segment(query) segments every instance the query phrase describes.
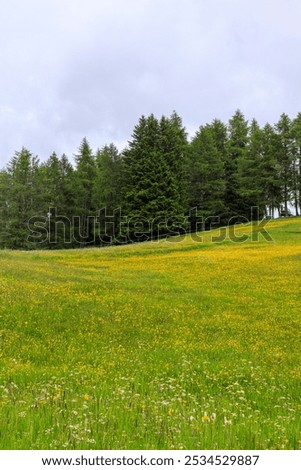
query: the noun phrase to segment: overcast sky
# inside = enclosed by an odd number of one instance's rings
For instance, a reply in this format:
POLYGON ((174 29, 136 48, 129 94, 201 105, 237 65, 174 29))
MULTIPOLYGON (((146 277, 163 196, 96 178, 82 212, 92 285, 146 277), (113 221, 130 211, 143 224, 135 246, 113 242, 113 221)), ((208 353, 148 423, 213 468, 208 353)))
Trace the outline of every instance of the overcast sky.
POLYGON ((300 61, 301 41, 301 0, 41 0, 2 0, 0 7, 1 28, 0 33, 0 166, 5 165, 15 152, 25 146, 44 161, 54 150, 60 155, 65 152, 71 159, 85 135, 94 149, 112 141, 122 148, 130 138, 133 128, 142 114, 169 115, 176 109, 191 136, 200 125, 218 118, 226 122, 239 107, 248 120, 255 116, 261 124, 276 122, 283 111, 293 118, 301 109, 301 65, 300 61))

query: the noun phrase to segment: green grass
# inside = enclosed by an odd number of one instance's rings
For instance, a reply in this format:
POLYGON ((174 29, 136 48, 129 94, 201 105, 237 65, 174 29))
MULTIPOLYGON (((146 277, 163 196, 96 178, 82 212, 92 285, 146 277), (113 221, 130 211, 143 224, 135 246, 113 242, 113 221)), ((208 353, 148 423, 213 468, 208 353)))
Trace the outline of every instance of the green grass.
MULTIPOLYGON (((301 243, 301 218, 271 221, 267 228, 274 241, 268 243, 261 235, 258 242, 233 243, 228 238, 222 243, 212 243, 211 236, 217 233, 205 232, 201 244, 189 238, 102 249, 28 252, 0 251, 0 448, 6 449, 301 449, 300 389, 301 313, 300 305, 301 243)), ((236 233, 250 235, 252 226, 239 226, 236 233)))

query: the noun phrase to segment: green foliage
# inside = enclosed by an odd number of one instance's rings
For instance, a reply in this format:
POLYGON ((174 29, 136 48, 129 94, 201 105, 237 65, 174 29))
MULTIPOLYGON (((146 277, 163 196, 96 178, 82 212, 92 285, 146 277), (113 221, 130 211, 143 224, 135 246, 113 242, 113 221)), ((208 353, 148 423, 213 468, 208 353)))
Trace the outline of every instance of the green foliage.
MULTIPOLYGON (((262 129, 255 119, 249 125, 242 112, 238 109, 226 125, 216 118, 211 123, 201 127, 188 144, 186 131, 179 115, 174 111, 170 117, 141 116, 126 149, 120 152, 113 143, 105 145, 94 153, 86 137, 81 141, 73 166, 65 155, 58 157, 54 152, 43 164, 25 148, 16 153, 7 166, 0 173, 0 247, 28 249, 37 248, 55 248, 124 243, 130 241, 137 241, 181 232, 189 227, 194 231, 196 222, 201 217, 208 218, 223 225, 235 223, 250 218, 252 206, 258 207, 258 217, 284 215, 290 215, 293 206, 297 216, 301 211, 301 112, 292 120, 284 113, 274 127, 267 123, 262 129), (193 216, 195 207, 199 212, 193 216)), ((207 228, 211 222, 206 222, 202 228, 207 228)))
POLYGON ((293 146, 294 144, 293 152, 292 173, 292 177, 293 197, 296 213, 296 215, 299 215, 301 208, 301 113, 298 113, 297 117, 293 120, 291 129, 291 133, 293 138, 293 146))
POLYGON ((79 148, 78 153, 75 157, 76 168, 73 176, 74 198, 74 205, 73 212, 78 222, 75 224, 74 231, 75 237, 79 244, 88 244, 94 240, 94 230, 90 218, 94 216, 93 191, 97 172, 95 156, 86 138, 84 138, 79 148))
POLYGON ((3 190, 1 199, 3 211, 2 214, 2 223, 5 228, 5 234, 2 234, 1 245, 7 248, 12 248, 17 247, 25 249, 32 247, 27 239, 28 235, 28 220, 38 212, 41 196, 41 188, 39 180, 37 177, 38 163, 38 159, 31 154, 29 150, 22 148, 21 152, 16 152, 14 156, 7 167, 6 172, 2 172, 1 183, 3 190))
POLYGON ((283 113, 275 127, 277 133, 276 154, 277 162, 279 165, 280 173, 280 177, 282 192, 282 198, 284 205, 284 211, 285 215, 288 215, 288 206, 290 199, 290 193, 292 189, 292 178, 293 156, 293 151, 294 147, 293 142, 293 138, 291 130, 291 121, 287 115, 283 113))
POLYGON ((191 143, 190 148, 189 198, 189 208, 197 208, 199 216, 205 219, 211 216, 219 216, 223 214, 224 210, 224 193, 225 189, 224 178, 224 167, 222 155, 216 144, 213 127, 208 125, 199 129, 191 143))
MULTIPOLYGON (((72 214, 71 207, 74 207, 75 190, 72 186, 72 182, 74 171, 65 154, 59 159, 54 152, 46 162, 38 169, 38 175, 43 184, 43 208, 40 208, 40 214, 47 214, 47 226, 50 232, 49 239, 55 241, 54 247, 64 247, 70 245, 70 242, 72 234, 70 225, 59 223, 60 217, 72 218, 72 214)), ((49 246, 48 240, 41 245, 49 246)))
POLYGON ((124 178, 124 202, 125 212, 130 221, 130 235, 135 233, 136 220, 143 223, 141 229, 156 237, 165 230, 168 223, 174 229, 177 223, 176 219, 183 214, 183 204, 185 187, 183 183, 184 167, 184 153, 186 149, 186 136, 178 117, 174 114, 170 119, 162 118, 160 122, 152 115, 147 118, 142 116, 134 130, 132 139, 129 143, 129 147, 124 153, 123 160, 124 178))
POLYGON ((240 188, 239 171, 238 166, 240 161, 246 158, 247 145, 249 140, 248 135, 249 128, 248 123, 245 119, 241 111, 237 110, 231 119, 229 120, 228 129, 229 134, 227 146, 227 151, 225 163, 225 181, 226 185, 225 194, 226 218, 249 217, 250 211, 249 201, 241 195, 240 188))
POLYGON ((95 232, 96 239, 100 244, 103 242, 113 242, 117 235, 115 227, 119 227, 120 221, 120 210, 122 202, 121 192, 122 184, 122 160, 117 148, 113 143, 109 145, 105 145, 102 149, 97 151, 96 156, 96 176, 94 181, 93 196, 93 203, 99 215, 99 227, 98 232, 95 232), (106 223, 106 217, 109 217, 110 223, 106 223))

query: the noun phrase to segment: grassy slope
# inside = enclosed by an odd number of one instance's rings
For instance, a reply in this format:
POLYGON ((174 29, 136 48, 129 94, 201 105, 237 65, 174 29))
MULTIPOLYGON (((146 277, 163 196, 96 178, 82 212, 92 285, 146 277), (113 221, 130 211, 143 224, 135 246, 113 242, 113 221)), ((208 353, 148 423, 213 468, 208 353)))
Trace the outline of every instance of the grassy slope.
MULTIPOLYGON (((228 239, 221 243, 211 243, 212 233, 206 233, 202 243, 187 238, 113 248, 50 252, 0 252, 0 367, 0 445, 2 449, 58 448, 79 449, 198 449, 301 448, 300 421, 300 381, 301 319, 300 304, 301 218, 271 221, 267 228, 274 242, 267 242, 260 236, 258 242, 233 243, 228 239)), ((250 233, 250 226, 240 226, 236 234, 250 233)))

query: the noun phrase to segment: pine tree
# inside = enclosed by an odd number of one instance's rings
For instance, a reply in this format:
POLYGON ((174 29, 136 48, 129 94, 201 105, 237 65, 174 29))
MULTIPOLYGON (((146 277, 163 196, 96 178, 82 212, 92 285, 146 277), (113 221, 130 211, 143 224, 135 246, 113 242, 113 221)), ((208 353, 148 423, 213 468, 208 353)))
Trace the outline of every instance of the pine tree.
POLYGON ((284 112, 275 126, 277 134, 276 146, 275 148, 277 161, 279 165, 280 171, 280 177, 282 192, 282 200, 284 204, 284 211, 281 212, 287 216, 289 213, 289 204, 291 200, 292 183, 293 169, 293 148, 294 150, 293 142, 293 138, 291 130, 291 121, 289 117, 284 112))
POLYGON ((228 220, 233 217, 249 217, 250 213, 250 208, 248 202, 241 194, 238 167, 238 163, 240 159, 244 159, 248 142, 248 133, 249 129, 248 124, 240 110, 237 110, 234 115, 229 121, 228 128, 229 135, 227 153, 225 163, 225 179, 226 183, 225 194, 225 202, 227 218, 228 220))
POLYGON ((120 173, 121 159, 117 147, 112 143, 109 145, 105 145, 102 149, 97 151, 96 158, 96 165, 97 169, 93 194, 94 202, 95 207, 101 208, 106 207, 109 212, 113 212, 113 210, 118 208, 120 204, 120 173))
POLYGON ((181 119, 178 114, 174 111, 169 119, 162 115, 159 125, 160 125, 160 150, 170 170, 170 173, 174 181, 174 197, 173 195, 175 209, 177 214, 182 214, 185 209, 187 210, 187 187, 186 183, 187 175, 187 169, 188 147, 187 134, 181 119))
POLYGON ((8 246, 9 234, 9 204, 10 200, 9 191, 10 187, 9 182, 9 176, 7 171, 8 170, 4 169, 0 171, 0 248, 5 248, 8 246))
MULTIPOLYGON (((199 129, 192 141, 190 145, 190 163, 189 186, 190 190, 189 197, 189 202, 190 208, 197 208, 198 214, 205 221, 206 218, 221 216, 225 209, 223 200, 224 200, 225 183, 224 180, 224 167, 221 155, 216 145, 214 132, 211 126, 208 125, 199 129)), ((192 227, 194 221, 192 220, 192 227)))
POLYGON ((227 127, 223 122, 218 119, 214 119, 210 125, 209 125, 212 132, 212 134, 214 141, 216 147, 224 164, 226 163, 227 156, 228 142, 228 134, 227 127))
POLYGON ((38 170, 38 176, 43 186, 43 205, 42 214, 47 214, 48 222, 47 226, 50 231, 48 235, 48 246, 52 248, 66 247, 71 246, 72 240, 72 209, 74 202, 74 196, 72 192, 72 181, 73 169, 66 156, 64 155, 59 159, 54 151, 46 162, 42 164, 38 170))
POLYGON ((4 176, 2 176, 2 182, 5 186, 5 200, 6 236, 3 242, 7 248, 28 248, 30 249, 34 247, 32 243, 28 241, 30 231, 28 226, 30 218, 39 214, 41 192, 36 180, 38 165, 38 161, 37 157, 33 156, 30 151, 23 147, 20 152, 16 152, 8 165, 4 176))
MULTIPOLYGON (((151 114, 147 119, 143 115, 134 130, 128 149, 124 153, 123 161, 124 171, 124 200, 126 215, 133 221, 140 222, 140 232, 152 232, 146 236, 157 236, 167 230, 168 221, 175 220, 179 215, 179 210, 181 210, 180 199, 179 173, 177 168, 174 172, 171 163, 174 143, 173 138, 174 134, 165 120, 159 121, 151 114)), ((130 226, 131 237, 135 231, 133 222, 130 226)), ((171 222, 171 230, 176 229, 175 224, 171 222)))
POLYGON ((262 161, 260 169, 261 173, 261 183, 263 191, 265 204, 266 204, 266 212, 268 216, 273 217, 275 216, 275 210, 280 208, 281 200, 281 194, 280 171, 276 156, 277 150, 277 137, 274 129, 270 124, 266 124, 262 131, 263 136, 262 153, 262 161))
POLYGON ((121 196, 122 187, 121 168, 121 159, 117 147, 112 143, 109 145, 105 145, 102 149, 97 151, 96 158, 96 164, 97 170, 93 192, 94 206, 99 213, 100 221, 99 219, 100 226, 98 229, 98 236, 100 243, 105 242, 113 243, 114 239, 119 236, 120 220, 120 210, 122 201, 121 196))
POLYGON ((298 113, 297 117, 293 120, 291 129, 293 140, 294 149, 293 154, 293 185, 292 183, 293 189, 293 196, 296 214, 298 216, 301 212, 301 113, 298 113))
POLYGON ((94 227, 92 217, 95 217, 95 209, 93 203, 93 191, 95 186, 96 172, 96 162, 91 148, 86 138, 84 138, 79 148, 78 153, 75 157, 76 168, 73 177, 74 205, 73 213, 74 221, 77 219, 79 225, 74 227, 74 236, 80 245, 85 245, 89 243, 93 243, 95 238, 94 227))
POLYGON ((245 152, 242 152, 238 160, 239 188, 239 192, 242 199, 246 202, 248 207, 258 207, 258 215, 261 217, 265 215, 266 211, 266 203, 264 189, 264 174, 263 170, 264 148, 264 134, 254 118, 251 124, 249 142, 245 152))

